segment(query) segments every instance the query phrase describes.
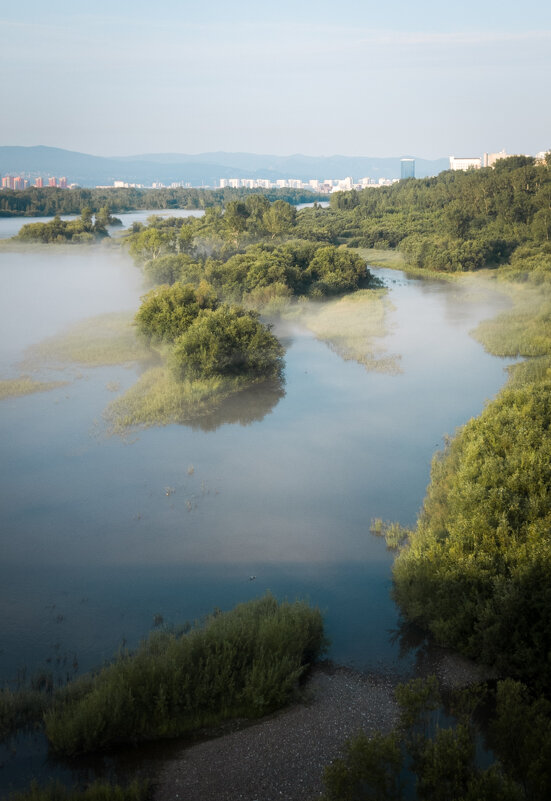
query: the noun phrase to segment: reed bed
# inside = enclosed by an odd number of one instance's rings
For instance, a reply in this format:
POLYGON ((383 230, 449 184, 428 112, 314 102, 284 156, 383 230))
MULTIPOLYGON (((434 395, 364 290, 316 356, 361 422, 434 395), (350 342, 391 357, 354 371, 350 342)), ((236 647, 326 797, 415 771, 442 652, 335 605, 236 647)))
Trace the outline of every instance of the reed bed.
POLYGON ((318 657, 325 647, 321 613, 302 602, 279 603, 269 594, 260 599, 239 605, 229 612, 214 614, 188 633, 153 632, 133 654, 121 654, 116 661, 96 674, 83 692, 70 693, 66 698, 61 697, 45 715, 45 731, 54 752, 70 755, 101 749, 120 743, 175 737, 232 718, 256 718, 286 704, 297 690, 298 681, 308 666, 318 657))
POLYGON ((40 381, 28 376, 24 375, 11 379, 0 379, 0 400, 49 391, 66 385, 69 382, 63 381, 40 381))

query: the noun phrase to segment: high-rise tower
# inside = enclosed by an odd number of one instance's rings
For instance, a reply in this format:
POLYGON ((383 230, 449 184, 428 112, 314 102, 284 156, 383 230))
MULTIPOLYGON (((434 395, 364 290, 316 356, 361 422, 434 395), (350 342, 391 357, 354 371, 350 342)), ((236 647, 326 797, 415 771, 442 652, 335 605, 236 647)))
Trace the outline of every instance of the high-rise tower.
POLYGON ((411 158, 405 158, 401 160, 401 179, 415 178, 415 160, 411 158))

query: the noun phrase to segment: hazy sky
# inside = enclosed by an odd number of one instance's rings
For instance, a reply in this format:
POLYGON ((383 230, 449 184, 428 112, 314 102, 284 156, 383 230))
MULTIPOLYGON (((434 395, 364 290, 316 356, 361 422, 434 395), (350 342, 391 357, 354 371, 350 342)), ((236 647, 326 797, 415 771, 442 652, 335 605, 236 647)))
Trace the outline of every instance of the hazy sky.
POLYGON ((49 145, 101 155, 126 155, 150 152, 195 153, 216 150, 285 154, 442 157, 450 154, 479 156, 483 151, 534 152, 551 148, 551 3, 547 0, 464 0, 462 4, 428 0, 281 0, 277 2, 210 0, 203 3, 184 0, 142 0, 78 3, 59 0, 0 0, 0 145, 49 145))

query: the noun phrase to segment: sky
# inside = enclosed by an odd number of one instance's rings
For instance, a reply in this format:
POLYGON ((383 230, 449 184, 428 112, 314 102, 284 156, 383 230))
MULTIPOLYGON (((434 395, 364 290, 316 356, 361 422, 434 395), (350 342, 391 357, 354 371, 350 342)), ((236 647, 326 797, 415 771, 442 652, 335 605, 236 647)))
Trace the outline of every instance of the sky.
POLYGON ((219 150, 277 154, 444 157, 449 155, 478 157, 484 152, 534 153, 551 148, 551 4, 546 0, 463 0, 463 4, 412 0, 277 0, 208 0, 204 3, 181 0, 97 0, 87 4, 55 0, 0 0, 0 145, 46 145, 106 156, 146 153, 199 153, 219 150))

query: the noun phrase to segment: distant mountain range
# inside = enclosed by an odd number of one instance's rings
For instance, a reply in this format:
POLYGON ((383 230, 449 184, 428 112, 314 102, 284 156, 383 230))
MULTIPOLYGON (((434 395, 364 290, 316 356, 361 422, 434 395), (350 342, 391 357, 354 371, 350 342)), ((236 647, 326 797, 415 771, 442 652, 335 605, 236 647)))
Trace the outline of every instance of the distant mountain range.
MULTIPOLYGON (((148 154, 118 157, 100 157, 62 149, 42 146, 28 147, 2 146, 0 150, 0 175, 24 175, 31 178, 38 176, 65 176, 69 182, 85 186, 108 185, 117 180, 148 185, 158 182, 168 185, 173 182, 187 182, 194 186, 216 186, 221 178, 265 178, 273 181, 292 178, 307 181, 311 179, 340 179, 350 176, 356 181, 364 177, 393 179, 400 177, 400 158, 351 157, 345 156, 314 157, 299 154, 286 156, 217 152, 193 155, 183 154, 148 154)), ((433 160, 416 159, 416 177, 434 176, 450 166, 447 158, 433 160)))

